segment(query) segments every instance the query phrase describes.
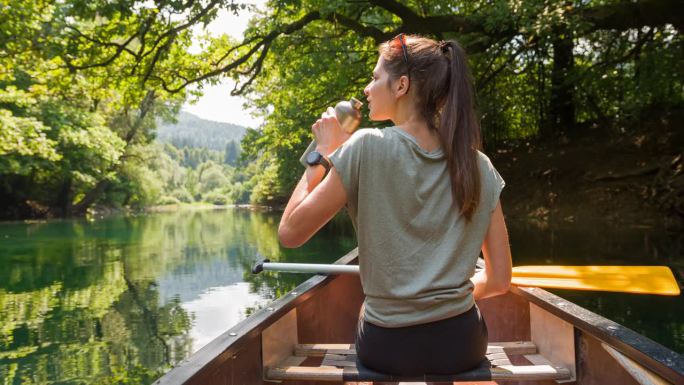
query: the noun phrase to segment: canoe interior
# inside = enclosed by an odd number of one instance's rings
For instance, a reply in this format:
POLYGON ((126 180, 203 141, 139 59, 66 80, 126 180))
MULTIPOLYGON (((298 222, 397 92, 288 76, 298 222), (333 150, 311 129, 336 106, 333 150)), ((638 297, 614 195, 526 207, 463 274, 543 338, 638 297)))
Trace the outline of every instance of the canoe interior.
MULTIPOLYGON (((242 384, 274 384, 263 380, 263 360, 277 360, 278 350, 271 347, 286 341, 302 344, 331 343, 353 343, 356 326, 363 296, 358 276, 346 275, 325 277, 319 275, 311 278, 290 293, 273 302, 269 308, 260 310, 213 341, 158 380, 155 384, 223 385, 242 384)), ((684 357, 626 328, 541 289, 513 287, 507 294, 477 302, 487 323, 490 341, 529 341, 535 338, 536 345, 548 345, 547 350, 559 361, 571 361, 577 384, 640 384, 607 350, 612 348, 614 354, 622 355, 636 362, 650 374, 674 384, 684 384, 684 357)), ((346 264, 355 262, 357 254, 355 250, 340 259, 337 263, 346 264)), ((510 382, 504 384, 557 384, 553 381, 510 382)), ((305 381, 301 384, 331 384, 327 382, 305 381)), ((512 364, 529 364, 524 358, 512 364)), ((300 384, 296 381, 284 381, 288 384, 300 384)))

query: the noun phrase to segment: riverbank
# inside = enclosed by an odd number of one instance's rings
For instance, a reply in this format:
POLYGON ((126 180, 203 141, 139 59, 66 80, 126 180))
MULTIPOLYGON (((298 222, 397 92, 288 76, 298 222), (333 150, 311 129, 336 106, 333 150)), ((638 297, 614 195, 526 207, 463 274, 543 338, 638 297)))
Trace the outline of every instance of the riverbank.
MULTIPOLYGON (((532 223, 543 229, 554 223, 602 223, 633 227, 665 227, 675 229, 684 229, 684 131, 673 126, 684 118, 683 112, 680 117, 637 128, 617 128, 601 130, 597 128, 580 128, 572 135, 544 142, 526 141, 488 146, 486 151, 507 183, 501 199, 507 217, 532 223)), ((183 210, 219 210, 233 208, 257 211, 281 211, 285 208, 254 205, 216 205, 204 203, 183 203, 181 204, 152 206, 139 210, 98 205, 89 210, 88 218, 101 218, 113 215, 135 215, 183 210)), ((27 220, 40 220, 49 218, 45 210, 36 210, 24 216, 27 220)))
POLYGON ((184 204, 162 205, 158 205, 147 207, 143 211, 147 213, 168 212, 172 212, 182 210, 211 210, 234 209, 239 209, 263 212, 273 211, 273 208, 269 206, 246 204, 237 204, 219 205, 203 203, 196 203, 188 204, 182 203, 184 204))
POLYGON ((88 217, 104 218, 113 215, 131 215, 155 213, 173 212, 182 211, 196 211, 215 210, 236 209, 263 212, 273 211, 275 209, 269 206, 246 204, 237 204, 219 205, 201 202, 185 203, 165 205, 155 205, 146 207, 140 210, 134 210, 127 208, 116 208, 105 206, 97 206, 88 211, 88 217))
POLYGON ((569 138, 562 138, 551 144, 527 142, 503 144, 488 155, 508 184, 501 196, 506 216, 527 220, 544 228, 553 222, 590 223, 603 222, 621 226, 640 227, 662 226, 678 229, 684 228, 684 165, 682 160, 684 145, 684 133, 666 125, 654 125, 619 133, 602 131, 595 128, 587 129, 569 138))

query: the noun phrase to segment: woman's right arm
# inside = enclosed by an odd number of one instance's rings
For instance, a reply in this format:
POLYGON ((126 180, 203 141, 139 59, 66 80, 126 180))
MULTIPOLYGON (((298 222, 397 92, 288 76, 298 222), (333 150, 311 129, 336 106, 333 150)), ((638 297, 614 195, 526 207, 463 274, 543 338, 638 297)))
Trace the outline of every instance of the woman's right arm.
POLYGON ((473 295, 476 300, 506 293, 510 286, 512 271, 512 262, 508 236, 500 201, 496 207, 492 214, 491 220, 483 243, 482 252, 484 256, 485 268, 476 273, 471 279, 474 284, 474 290, 473 295))

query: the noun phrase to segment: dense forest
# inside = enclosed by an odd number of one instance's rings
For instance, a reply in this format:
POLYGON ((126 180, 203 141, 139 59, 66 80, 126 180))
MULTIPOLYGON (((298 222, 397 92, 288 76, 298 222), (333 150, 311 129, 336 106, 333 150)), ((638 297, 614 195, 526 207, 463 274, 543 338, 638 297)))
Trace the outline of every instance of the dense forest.
POLYGON ((229 203, 249 203, 249 194, 245 191, 240 182, 244 177, 241 168, 237 168, 240 155, 240 141, 246 132, 246 128, 231 124, 205 120, 186 112, 181 112, 175 123, 163 123, 159 125, 156 143, 152 147, 157 155, 148 164, 156 177, 159 186, 153 202, 162 205, 202 202, 219 205, 225 205, 229 203))
MULTIPOLYGON (((163 152, 171 159, 181 158, 153 144, 158 121, 174 121, 183 102, 200 94, 201 88, 189 88, 227 78, 237 81, 231 94, 244 96, 265 121, 263 128, 248 130, 242 140, 238 172, 220 182, 230 181, 222 193, 232 200, 281 205, 302 171, 296 160, 311 139, 309 126, 325 107, 350 96, 360 96, 377 58, 377 45, 401 32, 418 33, 440 39, 456 38, 465 48, 475 75, 479 111, 488 151, 526 143, 540 143, 556 148, 577 143, 577 138, 600 133, 598 144, 609 150, 614 143, 638 140, 642 132, 656 124, 658 135, 677 141, 676 118, 683 108, 684 51, 681 31, 684 26, 684 11, 679 0, 575 0, 415 1, 375 0, 361 1, 271 0, 260 11, 247 4, 222 1, 64 1, 8 1, 0 10, 0 79, 0 213, 6 217, 83 214, 95 204, 141 207, 167 200, 154 169, 163 152), (255 13, 242 39, 197 33, 222 10, 239 14, 249 8, 255 13), (188 49, 194 41, 203 49, 196 54, 188 49)), ((665 209, 684 216, 682 163, 677 145, 663 147, 658 163, 642 165, 649 189, 642 193, 665 209)), ((174 199, 188 198, 181 191, 174 199)))
POLYGON ((156 134, 157 140, 161 142, 173 144, 177 148, 191 147, 192 148, 206 148, 219 151, 226 151, 226 145, 230 142, 236 142, 234 145, 239 143, 246 132, 246 128, 241 126, 232 124, 205 120, 187 112, 181 111, 177 117, 175 123, 171 123, 159 122, 156 134))

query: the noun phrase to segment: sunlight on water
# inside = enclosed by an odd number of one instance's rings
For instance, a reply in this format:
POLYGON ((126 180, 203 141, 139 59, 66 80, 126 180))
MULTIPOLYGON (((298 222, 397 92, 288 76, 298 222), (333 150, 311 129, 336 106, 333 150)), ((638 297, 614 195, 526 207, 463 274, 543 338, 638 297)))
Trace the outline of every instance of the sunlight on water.
POLYGON ((246 318, 245 309, 252 308, 259 308, 267 304, 270 300, 251 292, 248 283, 238 283, 230 286, 211 288, 200 294, 198 298, 181 304, 184 309, 193 316, 193 324, 189 333, 193 343, 191 350, 193 353, 201 348, 233 326, 246 318))

